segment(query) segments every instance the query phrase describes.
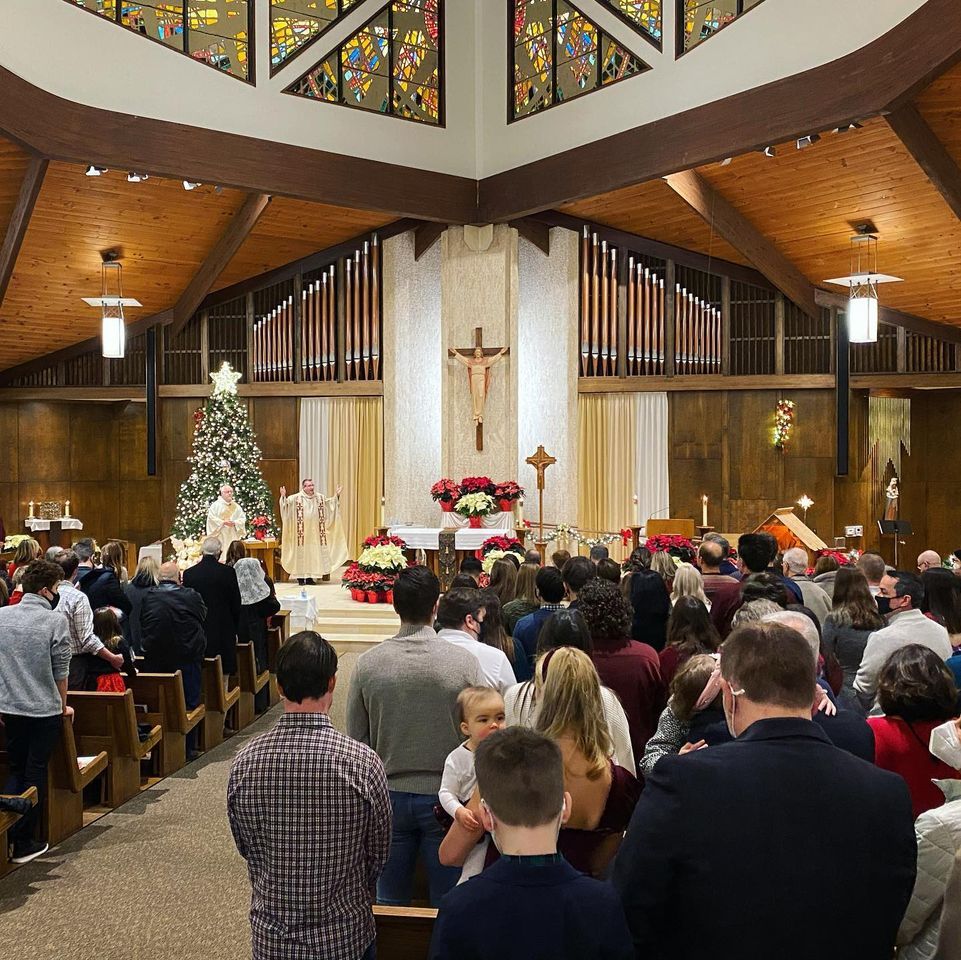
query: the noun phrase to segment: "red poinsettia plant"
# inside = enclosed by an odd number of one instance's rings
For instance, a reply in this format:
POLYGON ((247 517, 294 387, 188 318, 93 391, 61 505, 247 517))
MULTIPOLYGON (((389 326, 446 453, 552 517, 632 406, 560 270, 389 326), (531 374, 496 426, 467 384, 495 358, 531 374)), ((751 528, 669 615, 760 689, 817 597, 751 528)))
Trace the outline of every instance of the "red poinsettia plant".
POLYGON ((495 485, 489 477, 485 476, 478 476, 476 477, 466 477, 461 480, 460 487, 460 495, 464 495, 472 493, 485 493, 492 496, 494 495, 495 485))
POLYGON ((252 531, 254 538, 261 541, 265 540, 270 527, 270 519, 263 515, 259 515, 250 521, 252 531))
POLYGON ((513 537, 498 536, 494 536, 484 541, 479 552, 481 559, 493 550, 500 550, 506 552, 511 551, 522 557, 524 554, 524 549, 519 540, 513 537))
POLYGON ((693 544, 690 540, 681 536, 664 534, 648 537, 645 546, 650 552, 665 552, 683 562, 693 562, 696 554, 693 544))
POLYGON ((407 548, 406 542, 401 538, 393 536, 379 536, 375 535, 367 538, 363 542, 363 548, 373 547, 387 544, 397 546, 403 549, 407 548))
POLYGON ((351 590, 357 590, 367 592, 385 593, 393 588, 395 574, 390 574, 363 570, 355 561, 347 567, 342 577, 342 585, 351 590))
POLYGON ((442 478, 433 485, 430 490, 432 499, 440 502, 451 503, 458 499, 461 494, 461 487, 449 478, 442 478))
POLYGON ((513 502, 520 500, 524 495, 524 489, 518 485, 515 481, 511 480, 495 484, 493 495, 497 500, 513 502))

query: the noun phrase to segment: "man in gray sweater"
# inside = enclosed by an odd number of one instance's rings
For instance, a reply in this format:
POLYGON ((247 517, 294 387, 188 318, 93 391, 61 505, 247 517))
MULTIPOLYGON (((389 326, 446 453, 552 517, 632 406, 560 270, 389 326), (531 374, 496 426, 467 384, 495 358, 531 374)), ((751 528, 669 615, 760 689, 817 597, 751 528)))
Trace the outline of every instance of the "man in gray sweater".
POLYGON ((4 793, 18 794, 35 785, 40 801, 8 833, 13 848, 12 863, 25 863, 43 854, 49 847, 36 839, 36 829, 46 785, 48 761, 61 733, 64 715, 72 715, 72 709, 66 705, 67 680, 71 653, 69 629, 65 617, 53 609, 57 604, 62 571, 58 565, 45 560, 35 560, 29 564, 22 579, 23 597, 19 604, 0 609, 0 713, 5 729, 9 771, 4 793))
POLYGON ((438 852, 444 833, 433 812, 447 755, 461 743, 456 697, 467 686, 487 685, 478 660, 470 653, 438 637, 432 627, 436 614, 440 589, 436 575, 423 565, 404 569, 398 576, 393 589, 393 603, 401 621, 400 633, 361 655, 352 675, 347 705, 347 732, 351 737, 374 748, 386 768, 393 818, 393 831, 389 857, 377 887, 377 902, 389 905, 410 905, 415 864, 419 850, 426 866, 432 906, 458 881, 459 869, 440 866, 438 852))

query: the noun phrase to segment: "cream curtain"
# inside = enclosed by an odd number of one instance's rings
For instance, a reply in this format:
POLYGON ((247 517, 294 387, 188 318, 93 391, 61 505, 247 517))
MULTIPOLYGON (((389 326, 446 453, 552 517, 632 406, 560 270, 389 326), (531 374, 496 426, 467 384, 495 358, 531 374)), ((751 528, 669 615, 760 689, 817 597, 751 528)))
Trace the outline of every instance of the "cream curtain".
POLYGON ((581 394, 578 404, 578 433, 579 525, 580 529, 616 532, 626 525, 645 524, 650 516, 669 516, 668 433, 668 402, 666 393, 629 393, 625 394, 581 394))
POLYGON ((336 567, 348 557, 357 558, 362 541, 381 523, 381 501, 383 485, 383 400, 379 397, 302 398, 300 422, 300 464, 302 477, 313 476, 319 492, 331 497, 338 485, 342 485, 341 514, 332 537, 332 555, 336 567), (337 551, 337 529, 345 542, 337 551))

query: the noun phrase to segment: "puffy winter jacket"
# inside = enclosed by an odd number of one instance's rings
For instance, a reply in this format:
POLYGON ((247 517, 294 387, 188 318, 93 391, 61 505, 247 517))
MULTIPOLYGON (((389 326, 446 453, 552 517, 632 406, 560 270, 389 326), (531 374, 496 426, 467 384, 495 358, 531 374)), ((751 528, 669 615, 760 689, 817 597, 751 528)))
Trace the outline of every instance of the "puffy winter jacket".
POLYGON ((188 663, 200 664, 204 656, 206 641, 204 626, 206 607, 198 592, 163 580, 156 589, 148 591, 142 599, 140 616, 142 648, 148 671, 173 672, 188 663))
POLYGON ((927 811, 919 816, 915 825, 918 847, 918 870, 913 893, 898 933, 898 960, 934 960, 937 952, 942 909, 947 883, 954 867, 955 858, 961 851, 961 780, 939 780, 935 781, 945 794, 947 801, 945 805, 927 811))

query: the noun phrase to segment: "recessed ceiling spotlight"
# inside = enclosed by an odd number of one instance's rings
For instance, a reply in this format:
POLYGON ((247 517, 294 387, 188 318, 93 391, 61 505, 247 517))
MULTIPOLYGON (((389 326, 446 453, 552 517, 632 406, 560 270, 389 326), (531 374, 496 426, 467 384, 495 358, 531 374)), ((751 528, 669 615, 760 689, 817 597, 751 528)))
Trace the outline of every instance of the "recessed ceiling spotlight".
POLYGON ((819 141, 821 137, 817 134, 811 134, 813 135, 808 135, 798 138, 796 142, 796 149, 801 150, 819 141))
POLYGON ((138 183, 150 179, 146 173, 142 173, 131 171, 127 175, 127 181, 133 183, 138 183))
POLYGON ((86 168, 85 175, 89 177, 98 177, 108 172, 107 168, 91 164, 86 168))
POLYGON ((762 151, 765 156, 771 158, 775 157, 776 153, 775 147, 769 145, 762 151))
POLYGON ((720 162, 721 167, 722 166, 726 166, 732 163, 732 157, 728 157, 724 159, 720 162))
POLYGON ((855 121, 851 121, 851 122, 833 129, 832 133, 842 133, 863 128, 861 123, 855 121))
POLYGON ((184 190, 191 191, 203 185, 199 182, 195 182, 187 180, 183 180, 182 182, 184 190))

